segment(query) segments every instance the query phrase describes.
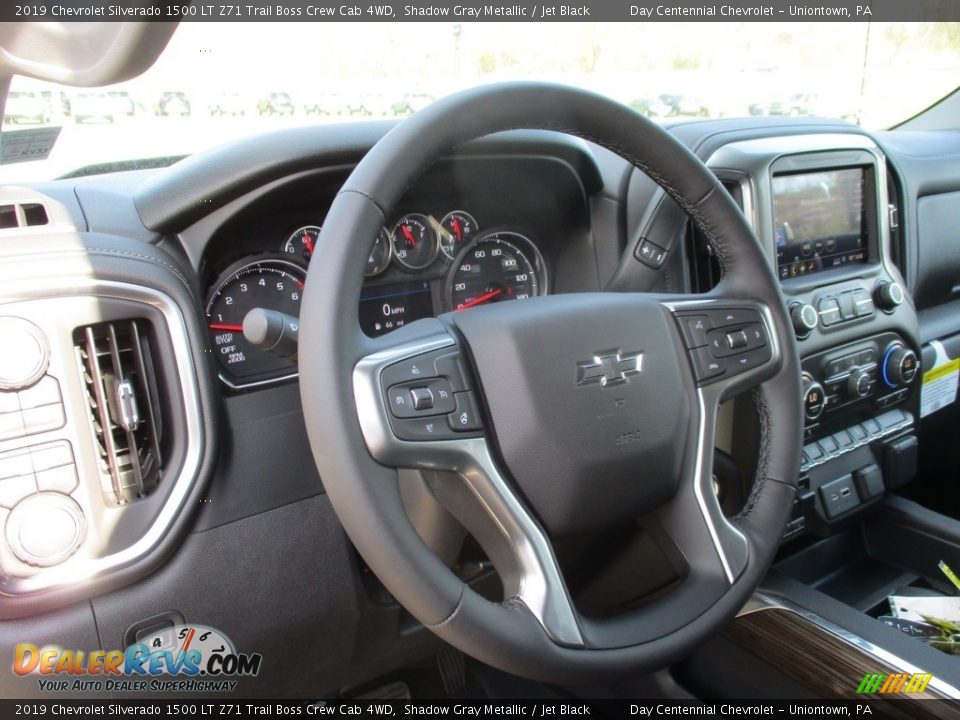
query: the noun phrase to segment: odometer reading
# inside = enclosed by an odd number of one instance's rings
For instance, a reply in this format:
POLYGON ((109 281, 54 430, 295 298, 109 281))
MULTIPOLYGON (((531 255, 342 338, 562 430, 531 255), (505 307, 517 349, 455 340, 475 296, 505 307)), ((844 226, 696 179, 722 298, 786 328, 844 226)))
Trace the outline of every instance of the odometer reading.
POLYGON ((510 300, 521 300, 546 293, 546 278, 543 261, 537 249, 529 239, 519 233, 511 231, 498 231, 480 237, 468 244, 455 260, 448 282, 451 306, 455 312, 479 305, 510 300))
POLYGON ((242 262, 229 268, 214 285, 206 306, 206 313, 212 349, 222 369, 224 378, 238 385, 288 374, 296 368, 289 360, 252 345, 243 336, 243 321, 249 311, 255 308, 262 308, 276 310, 295 317, 299 317, 301 297, 306 275, 301 267, 290 261, 277 259, 267 259, 253 262, 242 262))

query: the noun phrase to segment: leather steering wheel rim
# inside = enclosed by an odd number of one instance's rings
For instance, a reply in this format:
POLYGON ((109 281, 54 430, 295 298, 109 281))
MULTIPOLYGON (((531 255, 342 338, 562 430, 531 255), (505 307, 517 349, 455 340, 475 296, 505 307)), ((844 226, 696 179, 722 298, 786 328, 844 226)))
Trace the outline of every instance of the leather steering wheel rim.
MULTIPOLYGON (((799 366, 790 323, 771 264, 736 205, 704 164, 660 127, 622 105, 587 91, 546 83, 508 83, 464 91, 437 102, 394 127, 360 162, 335 198, 323 225, 324 261, 311 263, 302 303, 299 358, 302 405, 313 454, 329 498, 345 530, 365 561, 398 601, 428 628, 467 654, 509 673, 575 685, 614 674, 655 671, 688 654, 735 615, 761 580, 773 558, 792 502, 800 461, 802 418, 799 366), (628 626, 612 624, 602 632, 589 620, 577 617, 581 642, 567 642, 534 617, 522 595, 497 603, 487 601, 459 580, 421 541, 403 511, 395 466, 379 462, 372 455, 368 430, 358 413, 358 366, 401 345, 407 346, 451 332, 450 322, 419 321, 378 339, 367 338, 359 329, 358 305, 370 243, 408 187, 433 163, 467 141, 499 131, 521 128, 556 130, 583 138, 621 155, 657 182, 689 215, 713 247, 723 272, 721 283, 707 295, 656 299, 659 304, 674 311, 689 299, 707 304, 743 299, 761 308, 773 355, 762 375, 752 375, 751 388, 760 421, 760 453, 752 492, 742 513, 729 522, 742 546, 742 560, 732 573, 719 544, 716 548, 730 581, 707 607, 693 608, 692 615, 662 635, 619 646, 607 638, 628 626)), ((688 572, 692 578, 702 571, 693 558, 688 572)), ((734 382, 723 392, 746 389, 745 382, 734 382)), ((693 383, 691 398, 699 394, 702 413, 702 389, 693 383)), ((681 615, 685 601, 682 597, 675 612, 681 615)), ((563 297, 567 304, 578 301, 573 295, 563 297)), ((590 293, 582 302, 599 301, 590 293)))

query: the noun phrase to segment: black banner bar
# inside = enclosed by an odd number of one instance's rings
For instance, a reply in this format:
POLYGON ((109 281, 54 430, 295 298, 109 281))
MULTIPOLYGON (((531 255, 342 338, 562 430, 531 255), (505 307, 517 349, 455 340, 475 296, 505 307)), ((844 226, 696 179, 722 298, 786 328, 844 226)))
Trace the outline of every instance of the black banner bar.
POLYGON ((555 22, 576 21, 708 22, 795 21, 854 22, 877 21, 960 21, 960 3, 950 0, 732 0, 725 2, 702 0, 597 0, 561 2, 485 2, 474 0, 459 2, 442 2, 438 0, 359 0, 352 2, 321 0, 243 0, 239 2, 156 2, 141 0, 37 0, 33 2, 3 3, 0 12, 1 21, 168 21, 207 22, 290 21, 330 22, 385 21, 485 21, 555 22))
POLYGON ((407 701, 400 700, 370 701, 333 700, 314 702, 295 701, 191 698, 187 700, 128 701, 124 700, 88 701, 45 699, 24 701, 0 700, 0 717, 9 718, 115 717, 144 716, 198 718, 247 717, 390 718, 434 717, 471 718, 607 718, 700 717, 704 718, 822 716, 880 718, 892 716, 909 717, 922 705, 923 715, 948 717, 960 711, 957 701, 890 699, 868 696, 861 700, 839 701, 781 700, 773 701, 705 701, 701 702, 633 700, 524 700, 492 701, 463 700, 407 701))

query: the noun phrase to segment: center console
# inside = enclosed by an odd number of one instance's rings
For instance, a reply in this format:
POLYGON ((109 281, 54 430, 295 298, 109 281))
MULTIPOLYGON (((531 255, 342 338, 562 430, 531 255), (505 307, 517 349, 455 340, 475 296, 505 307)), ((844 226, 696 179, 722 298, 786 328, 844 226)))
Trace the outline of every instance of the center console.
POLYGON ((805 411, 804 447, 798 493, 784 537, 791 538, 810 532, 826 536, 882 498, 885 492, 914 478, 917 444, 914 430, 919 408, 919 346, 916 314, 888 252, 890 223, 897 221, 888 209, 885 158, 869 137, 856 135, 811 135, 754 140, 726 145, 709 162, 726 186, 735 190, 780 279, 796 335, 801 360, 805 411))

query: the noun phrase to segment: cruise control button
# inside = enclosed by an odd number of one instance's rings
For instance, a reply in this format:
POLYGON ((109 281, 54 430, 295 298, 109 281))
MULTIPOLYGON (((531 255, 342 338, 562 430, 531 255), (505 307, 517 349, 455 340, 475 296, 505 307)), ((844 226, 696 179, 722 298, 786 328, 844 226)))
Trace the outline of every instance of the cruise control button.
POLYGON ((725 373, 722 361, 713 357, 707 347, 702 347, 691 351, 690 355, 692 360, 696 379, 701 382, 725 373))
POLYGON ((726 358, 723 362, 728 375, 747 371, 763 365, 769 358, 769 352, 762 348, 761 349, 745 352, 726 358))
POLYGON ((756 310, 740 308, 729 308, 723 309, 710 310, 708 314, 715 328, 734 326, 742 326, 760 322, 760 318, 759 314, 756 310))
POLYGON ((695 316, 682 316, 678 318, 685 343, 687 348, 694 348, 703 346, 707 344, 707 332, 713 328, 712 324, 707 316, 703 315, 695 316))
POLYGON ((421 411, 432 409, 434 400, 433 395, 429 388, 423 387, 413 387, 409 391, 414 410, 421 411))
POLYGON ((395 419, 392 423, 395 435, 400 439, 414 441, 447 440, 454 438, 455 436, 448 426, 444 418, 440 416, 432 416, 423 418, 395 419))
POLYGON ((425 380, 435 376, 434 363, 440 353, 434 352, 420 355, 389 365, 381 371, 381 386, 390 387, 401 383, 419 380, 425 380))
POLYGON ((747 349, 755 349, 765 346, 767 342, 765 328, 761 323, 757 323, 745 327, 743 331, 747 337, 747 349))
POLYGON ((729 348, 733 350, 739 350, 747 347, 747 336, 743 330, 737 330, 739 331, 729 332, 726 335, 726 341, 729 348))
POLYGON ((387 401, 394 416, 400 418, 408 418, 426 415, 441 415, 451 412, 454 408, 454 395, 449 382, 446 378, 433 377, 422 381, 408 382, 390 387, 387 392, 387 401))
POLYGON ((464 392, 455 394, 456 405, 455 409, 447 418, 451 428, 457 432, 464 432, 480 430, 482 427, 475 398, 472 392, 464 392))

